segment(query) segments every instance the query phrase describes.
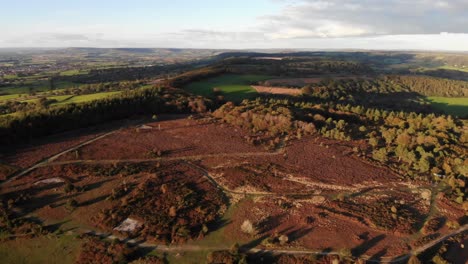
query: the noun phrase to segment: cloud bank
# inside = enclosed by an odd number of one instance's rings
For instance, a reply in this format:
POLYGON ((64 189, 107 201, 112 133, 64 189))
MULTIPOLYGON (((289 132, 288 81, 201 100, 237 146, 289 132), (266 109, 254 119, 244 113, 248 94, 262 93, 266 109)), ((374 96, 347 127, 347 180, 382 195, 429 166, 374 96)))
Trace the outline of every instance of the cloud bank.
POLYGON ((240 24, 229 31, 216 27, 216 22, 203 28, 188 27, 177 30, 166 28, 156 28, 152 31, 130 28, 120 29, 114 25, 101 25, 93 29, 85 26, 69 28, 63 27, 59 29, 44 31, 36 28, 32 33, 7 36, 0 40, 0 47, 57 47, 80 46, 109 47, 167 47, 190 48, 225 48, 234 49, 267 48, 326 49, 395 49, 450 50, 468 51, 468 0, 316 0, 270 0, 273 4, 282 5, 278 12, 257 17, 256 23, 246 26, 240 24))

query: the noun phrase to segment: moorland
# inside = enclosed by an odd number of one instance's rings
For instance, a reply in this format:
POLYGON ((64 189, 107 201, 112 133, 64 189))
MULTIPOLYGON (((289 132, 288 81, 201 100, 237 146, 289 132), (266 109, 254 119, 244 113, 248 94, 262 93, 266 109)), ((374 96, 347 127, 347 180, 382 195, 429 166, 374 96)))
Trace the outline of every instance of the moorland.
POLYGON ((307 51, 295 52, 152 49, 74 49, 0 50, 0 258, 6 263, 376 263, 467 263, 468 230, 468 55, 463 53, 353 51, 327 52, 307 51))

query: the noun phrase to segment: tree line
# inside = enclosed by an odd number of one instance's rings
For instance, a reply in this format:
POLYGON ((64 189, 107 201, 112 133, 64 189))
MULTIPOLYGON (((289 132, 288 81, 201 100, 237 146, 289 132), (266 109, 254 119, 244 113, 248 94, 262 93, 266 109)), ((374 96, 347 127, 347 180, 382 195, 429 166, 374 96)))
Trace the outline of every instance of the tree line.
POLYGON ((136 115, 150 115, 162 113, 180 113, 201 112, 206 111, 211 102, 203 98, 189 95, 183 91, 175 89, 148 88, 134 91, 125 92, 118 96, 89 102, 80 104, 72 104, 54 107, 35 109, 30 111, 20 112, 14 115, 9 115, 0 117, 0 142, 3 144, 10 144, 18 142, 23 142, 31 139, 56 133, 68 130, 77 129, 110 121, 130 117, 136 115))

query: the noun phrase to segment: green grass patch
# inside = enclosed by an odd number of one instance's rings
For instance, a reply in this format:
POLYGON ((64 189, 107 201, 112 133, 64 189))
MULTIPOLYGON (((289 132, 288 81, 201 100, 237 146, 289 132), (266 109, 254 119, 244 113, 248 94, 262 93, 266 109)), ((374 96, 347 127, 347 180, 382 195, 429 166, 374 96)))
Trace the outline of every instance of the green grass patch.
POLYGON ((60 71, 60 75, 63 76, 70 76, 86 74, 88 73, 88 71, 74 70, 70 70, 61 72, 60 71))
POLYGON ((8 94, 6 95, 0 95, 0 101, 4 101, 18 98, 22 95, 20 94, 8 94))
POLYGON ((16 75, 4 75, 3 78, 9 80, 15 79, 19 77, 16 75))
POLYGON ((439 67, 440 69, 455 70, 459 71, 468 72, 468 68, 466 66, 465 68, 461 67, 450 66, 446 65, 446 66, 439 67))
POLYGON ((448 114, 461 117, 462 118, 468 118, 468 98, 458 98, 438 97, 428 97, 427 99, 431 104, 431 106, 448 114))
MULTIPOLYGON (((47 99, 56 100, 57 102, 52 103, 51 106, 56 106, 69 104, 73 103, 77 104, 82 103, 103 99, 117 94, 121 93, 121 91, 115 91, 113 92, 105 92, 92 94, 80 95, 68 95, 48 96, 46 97, 47 99)), ((34 99, 30 99, 22 100, 19 102, 35 103, 39 101, 41 99, 35 98, 34 99)))
POLYGON ((238 102, 244 99, 256 98, 257 92, 251 87, 251 83, 254 82, 270 79, 272 78, 271 76, 259 75, 238 75, 229 74, 191 83, 184 88, 195 94, 206 96, 213 96, 213 89, 216 88, 220 89, 226 100, 238 102))
POLYGON ((0 263, 18 263, 31 264, 54 263, 61 264, 74 263, 80 250, 81 241, 74 236, 62 236, 58 237, 52 235, 48 236, 44 236, 35 238, 20 238, 15 240, 3 241, 0 244, 0 263))
POLYGON ((119 91, 115 91, 117 92, 107 92, 91 94, 84 95, 72 96, 68 95, 68 99, 67 96, 48 97, 51 99, 59 98, 55 100, 59 101, 58 102, 51 105, 61 105, 73 103, 79 104, 77 103, 83 103, 91 101, 103 99, 117 94, 122 93, 119 91))

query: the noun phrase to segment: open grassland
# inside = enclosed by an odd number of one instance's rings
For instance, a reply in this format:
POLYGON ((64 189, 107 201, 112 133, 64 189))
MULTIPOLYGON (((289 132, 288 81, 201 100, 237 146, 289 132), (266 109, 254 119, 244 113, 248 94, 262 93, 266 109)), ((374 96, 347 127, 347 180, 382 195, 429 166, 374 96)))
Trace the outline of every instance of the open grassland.
POLYGON ((459 98, 437 97, 428 97, 428 99, 433 107, 440 110, 445 112, 448 114, 455 115, 464 118, 468 117, 468 98, 459 98))
POLYGON ((205 96, 209 96, 213 95, 213 89, 217 88, 221 91, 224 96, 226 100, 233 101, 239 101, 243 99, 256 97, 257 93, 250 85, 256 82, 271 79, 271 76, 259 75, 232 75, 230 74, 191 83, 184 88, 193 93, 205 96))
POLYGON ((58 237, 52 236, 19 239, 7 241, 3 241, 0 244, 0 257, 1 263, 22 263, 26 264, 53 263, 61 263, 65 264, 74 262, 79 251, 80 240, 75 238, 75 236, 66 235, 58 237))

